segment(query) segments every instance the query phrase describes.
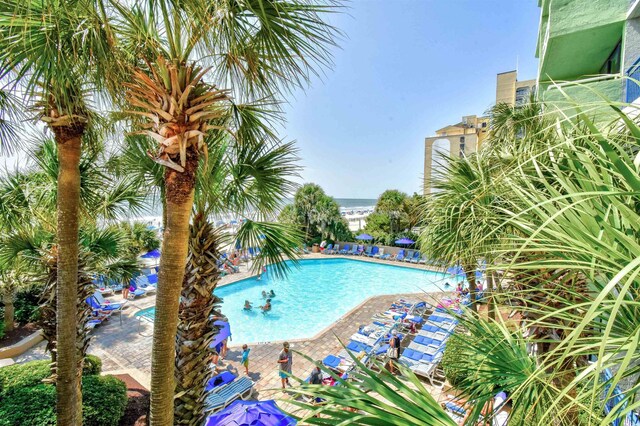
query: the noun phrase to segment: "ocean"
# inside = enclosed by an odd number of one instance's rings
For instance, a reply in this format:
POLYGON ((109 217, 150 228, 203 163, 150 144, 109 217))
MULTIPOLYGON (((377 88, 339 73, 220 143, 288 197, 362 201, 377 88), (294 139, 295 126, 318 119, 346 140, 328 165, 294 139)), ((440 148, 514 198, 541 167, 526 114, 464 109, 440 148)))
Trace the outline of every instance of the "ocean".
MULTIPOLYGON (((377 199, 353 198, 335 198, 336 201, 340 206, 341 211, 350 214, 351 212, 362 211, 372 211, 376 203, 377 199)), ((143 213, 136 218, 141 219, 146 222, 151 221, 159 223, 162 215, 162 208, 159 202, 153 202, 156 201, 151 196, 146 204, 147 208, 143 213)), ((239 220, 231 214, 224 214, 214 218, 217 221, 221 221, 228 223, 232 220, 239 220)), ((293 199, 285 199, 284 203, 288 204, 293 202, 293 199)), ((133 219, 135 218, 129 215, 126 219, 133 219)))
POLYGON ((377 199, 371 199, 349 198, 335 198, 336 202, 343 208, 367 207, 371 207, 375 206, 377 199))

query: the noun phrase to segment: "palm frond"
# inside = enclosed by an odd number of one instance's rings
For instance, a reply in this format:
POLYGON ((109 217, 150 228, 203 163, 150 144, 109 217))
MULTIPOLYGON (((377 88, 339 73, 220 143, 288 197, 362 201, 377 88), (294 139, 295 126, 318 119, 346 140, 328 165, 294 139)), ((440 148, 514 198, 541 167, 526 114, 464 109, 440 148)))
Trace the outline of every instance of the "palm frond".
POLYGON ((289 265, 284 261, 288 258, 295 265, 300 255, 296 249, 302 245, 302 236, 296 228, 290 225, 271 222, 260 222, 246 219, 240 227, 237 233, 237 241, 244 247, 260 247, 261 253, 254 261, 252 266, 254 272, 261 271, 263 267, 269 265, 271 274, 272 273, 277 277, 283 277, 289 269, 289 265))

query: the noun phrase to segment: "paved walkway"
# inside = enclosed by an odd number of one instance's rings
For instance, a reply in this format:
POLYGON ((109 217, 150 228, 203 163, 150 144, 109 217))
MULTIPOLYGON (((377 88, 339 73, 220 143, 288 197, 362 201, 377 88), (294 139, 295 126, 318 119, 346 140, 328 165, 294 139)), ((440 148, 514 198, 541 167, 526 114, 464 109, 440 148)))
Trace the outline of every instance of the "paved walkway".
MULTIPOLYGON (((103 362, 103 369, 105 373, 119 374, 125 372, 133 377, 143 385, 149 387, 150 380, 152 333, 152 324, 137 319, 133 316, 137 311, 155 305, 155 296, 147 296, 129 302, 122 315, 122 326, 116 315, 93 331, 93 338, 88 352, 99 356, 103 362)), ((339 352, 342 348, 339 339, 346 343, 351 335, 356 332, 360 324, 369 323, 372 316, 387 309, 391 303, 399 297, 430 299, 427 294, 405 295, 378 296, 370 298, 337 321, 332 327, 313 339, 308 339, 291 342, 291 348, 306 355, 315 360, 322 360, 326 355, 339 352)), ((279 387, 280 383, 277 373, 277 357, 282 348, 282 343, 250 344, 250 376, 256 383, 256 388, 259 392, 279 387)), ((241 347, 231 345, 226 358, 219 367, 244 375, 243 369, 239 365, 241 347)), ((304 378, 308 376, 313 365, 299 354, 294 354, 293 372, 296 376, 304 378)), ((20 362, 36 359, 45 359, 49 357, 44 352, 44 344, 40 344, 14 360, 20 362)), ((220 285, 226 285, 251 276, 247 266, 243 265, 240 273, 230 275, 222 278, 220 285)), ((424 265, 402 263, 408 267, 425 269, 424 265)), ((358 257, 362 261, 389 263, 388 262, 358 257)), ((304 258, 325 258, 326 256, 315 254, 304 258)), ((116 296, 111 299, 118 300, 120 296, 116 296)))

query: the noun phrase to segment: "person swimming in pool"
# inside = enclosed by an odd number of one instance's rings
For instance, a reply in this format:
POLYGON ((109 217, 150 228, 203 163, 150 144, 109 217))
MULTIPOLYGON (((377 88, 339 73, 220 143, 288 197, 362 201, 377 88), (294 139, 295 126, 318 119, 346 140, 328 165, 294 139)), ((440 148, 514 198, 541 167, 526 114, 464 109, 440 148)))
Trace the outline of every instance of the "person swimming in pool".
POLYGON ((267 292, 263 290, 262 293, 262 297, 263 299, 267 299, 268 297, 267 293, 265 293, 267 292))
POLYGON ((244 308, 242 309, 246 310, 250 310, 252 309, 252 305, 250 301, 246 300, 245 299, 244 308))
POLYGON ((268 295, 271 298, 275 297, 276 295, 274 291, 272 290, 274 289, 271 289, 268 295))
POLYGON ((265 305, 261 306, 260 307, 263 313, 265 313, 271 310, 271 299, 267 299, 265 305))

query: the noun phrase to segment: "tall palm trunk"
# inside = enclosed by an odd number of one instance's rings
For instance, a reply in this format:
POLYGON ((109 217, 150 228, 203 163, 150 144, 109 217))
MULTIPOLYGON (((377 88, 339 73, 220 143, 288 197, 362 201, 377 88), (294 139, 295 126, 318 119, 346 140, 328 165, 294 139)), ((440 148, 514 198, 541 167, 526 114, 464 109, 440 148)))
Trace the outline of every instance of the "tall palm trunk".
POLYGON ((209 367, 212 352, 210 345, 217 331, 210 316, 220 316, 217 309, 220 299, 212 294, 220 277, 216 259, 219 258, 218 243, 221 236, 207 220, 205 215, 200 212, 195 215, 190 229, 189 250, 181 295, 178 329, 175 345, 176 355, 175 373, 177 385, 175 401, 175 412, 174 425, 202 425, 204 420, 204 406, 205 386, 213 372, 209 367))
POLYGON ((11 283, 5 283, 5 288, 2 295, 2 299, 4 306, 4 321, 5 331, 12 331, 14 328, 14 298, 15 290, 11 283))
POLYGON ((76 320, 78 289, 78 257, 79 253, 78 240, 78 218, 80 198, 80 175, 79 166, 81 150, 81 138, 84 131, 84 124, 53 127, 58 148, 59 168, 57 191, 57 203, 58 213, 57 224, 58 268, 56 292, 57 296, 57 324, 56 328, 57 362, 57 401, 56 408, 58 425, 72 425, 81 424, 82 419, 81 390, 81 372, 78 368, 78 361, 76 355, 76 320))
MULTIPOLYGON (((51 376, 46 380, 51 383, 58 383, 58 348, 56 336, 57 324, 57 282, 59 273, 56 247, 45 259, 45 268, 46 272, 43 278, 44 288, 40 298, 40 314, 39 325, 42 330, 43 336, 47 343, 46 349, 51 355, 51 376)), ((87 324, 91 311, 90 306, 84 301, 94 292, 94 286, 91 277, 86 272, 86 264, 83 259, 79 259, 77 280, 78 286, 75 319, 74 323, 77 343, 75 347, 76 371, 81 375, 90 339, 87 324)), ((78 403, 82 407, 82 398, 80 393, 78 403)))
POLYGON ((195 175, 198 164, 198 153, 195 147, 188 147, 186 154, 186 163, 182 173, 170 168, 165 170, 166 206, 166 226, 163 233, 162 252, 156 300, 156 311, 154 325, 151 375, 151 425, 166 426, 172 425, 174 416, 175 366, 175 342, 178 322, 179 302, 187 258, 189 237, 189 221, 194 197, 195 175))
POLYGON ((488 313, 489 318, 495 320, 496 316, 496 308, 495 303, 493 297, 493 289, 495 281, 495 276, 493 271, 490 271, 487 275, 487 282, 484 291, 484 297, 487 299, 488 313))
POLYGON ((466 278, 469 285, 469 289, 471 305, 470 306, 473 312, 477 312, 476 293, 477 286, 476 285, 476 277, 475 275, 476 271, 475 264, 469 263, 471 264, 465 265, 463 267, 466 274, 466 278))

